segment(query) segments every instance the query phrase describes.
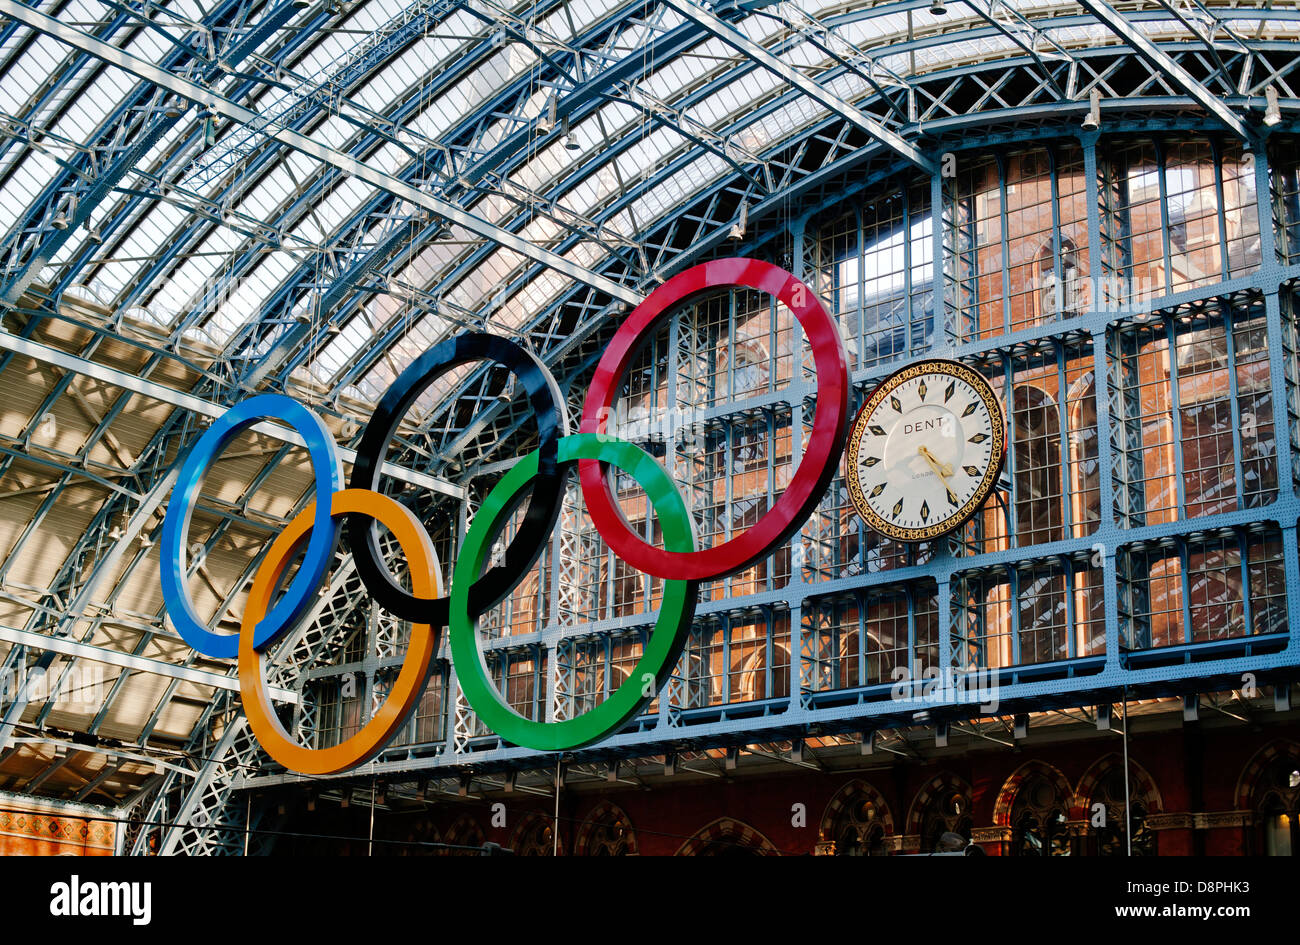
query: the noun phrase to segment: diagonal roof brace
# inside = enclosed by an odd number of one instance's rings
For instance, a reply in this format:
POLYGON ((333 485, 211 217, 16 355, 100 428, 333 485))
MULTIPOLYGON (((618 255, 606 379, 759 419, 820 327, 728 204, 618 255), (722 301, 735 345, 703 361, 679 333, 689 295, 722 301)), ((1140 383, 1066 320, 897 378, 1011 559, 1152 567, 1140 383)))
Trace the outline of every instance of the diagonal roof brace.
MULTIPOLYGON (((422 207, 490 241, 618 299, 636 305, 643 297, 632 289, 533 243, 510 231, 466 211, 458 205, 433 196, 375 167, 300 133, 288 129, 271 127, 263 130, 266 136, 405 200, 422 207)), ((79 29, 62 23, 15 0, 0 0, 0 13, 114 66, 199 104, 237 123, 257 126, 259 114, 222 96, 211 89, 178 76, 120 48, 104 42, 79 29)))
MULTIPOLYGON (((69 658, 78 657, 135 672, 139 672, 229 691, 239 691, 240 685, 237 676, 135 655, 94 644, 85 643, 66 637, 57 637, 0 625, 0 641, 56 654, 69 658)), ((271 698, 280 703, 297 704, 300 698, 296 692, 280 687, 267 687, 271 698)))
POLYGON ((761 45, 751 40, 737 29, 690 0, 663 0, 667 5, 711 34, 741 52, 824 106, 847 120, 870 135, 913 164, 930 173, 936 173, 936 165, 912 144, 857 107, 845 101, 774 55, 761 45))
POLYGON ((1081 5, 1148 62, 1165 73, 1189 95, 1242 139, 1249 139, 1249 132, 1245 123, 1225 102, 1202 85, 1169 55, 1162 50, 1134 25, 1104 0, 1079 0, 1081 5))
MULTIPOLYGON (((214 419, 223 415, 228 408, 223 405, 93 361, 0 329, 0 351, 9 351, 26 356, 66 371, 84 375, 109 385, 214 419)), ((384 473, 397 479, 459 499, 466 495, 463 488, 447 481, 415 470, 407 469, 385 461, 381 467, 384 473)), ((261 421, 252 428, 257 432, 294 445, 305 445, 301 435, 287 427, 270 421, 261 421)), ((339 456, 347 463, 355 463, 356 453, 352 448, 338 447, 339 456)))

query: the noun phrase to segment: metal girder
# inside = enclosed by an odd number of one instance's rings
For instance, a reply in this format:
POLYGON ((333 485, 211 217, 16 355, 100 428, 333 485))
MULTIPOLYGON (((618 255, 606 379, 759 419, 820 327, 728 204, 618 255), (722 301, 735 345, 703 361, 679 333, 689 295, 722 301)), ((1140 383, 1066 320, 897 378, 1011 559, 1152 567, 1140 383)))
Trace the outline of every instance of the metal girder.
POLYGON ((23 785, 22 792, 30 795, 43 784, 47 779, 67 765, 78 752, 62 751, 45 768, 23 785))
MULTIPOLYGON (((229 407, 157 383, 13 334, 0 329, 0 348, 27 356, 62 369, 85 375, 120 388, 214 419, 224 414, 229 407)), ((456 498, 464 497, 463 489, 447 481, 412 470, 401 468, 387 462, 382 466, 384 473, 394 478, 456 498)), ((275 423, 264 421, 251 428, 258 432, 284 442, 301 446, 305 443, 295 431, 275 423)), ((347 463, 355 462, 355 450, 339 446, 339 454, 347 463)))
POLYGON ((1163 72, 1183 90, 1243 140, 1249 140, 1250 132, 1242 118, 1219 98, 1204 87, 1191 74, 1104 0, 1079 0, 1080 4, 1136 52, 1163 72))
POLYGON ((1069 94, 1053 76, 1043 57, 1043 51, 1039 49, 1040 42, 1049 48, 1048 56, 1075 63, 1074 58, 1062 47, 1041 31, 1006 0, 966 0, 967 5, 1010 41, 1014 43, 1038 63, 1048 81, 1064 100, 1069 94))
POLYGON ((82 801, 89 797, 107 781, 120 771, 124 763, 120 761, 105 761, 101 770, 94 778, 86 783, 73 797, 73 801, 82 801))
MULTIPOLYGON (((25 222, 19 224, 6 242, 5 282, 0 289, 0 300, 13 303, 22 295, 42 268, 54 256, 123 178, 132 172, 139 161, 180 119, 180 109, 168 113, 166 103, 158 100, 146 88, 135 93, 135 103, 115 119, 118 132, 130 127, 131 134, 100 135, 108 139, 101 153, 92 152, 79 156, 83 159, 58 177, 35 202, 25 222)), ((225 54, 224 61, 234 66, 300 11, 296 0, 289 0, 270 12, 225 54)), ((164 65, 172 68, 195 53, 191 43, 176 42, 164 65)), ((220 7, 215 16, 218 20, 241 8, 237 3, 220 7)), ((223 74, 214 62, 205 71, 204 78, 209 80, 223 74)))
MULTIPOLYGON (((420 206, 482 237, 619 299, 637 305, 642 295, 608 278, 538 246, 509 231, 400 180, 372 165, 356 159, 298 132, 285 129, 268 129, 267 136, 312 158, 334 166, 350 175, 420 206)), ((123 70, 203 106, 241 124, 252 125, 258 120, 257 113, 234 102, 201 85, 175 75, 119 48, 103 42, 78 29, 67 26, 14 0, 0 0, 0 12, 123 70)))
POLYGON ((459 5, 455 0, 419 0, 365 38, 361 43, 334 72, 306 78, 305 87, 287 89, 279 98, 259 108, 256 123, 242 127, 221 141, 184 174, 183 183, 198 189, 238 166, 260 145, 263 133, 272 126, 286 127, 307 110, 321 103, 337 107, 346 90, 367 77, 372 61, 381 61, 445 17, 459 5))
MULTIPOLYGON (((79 657, 132 671, 144 672, 171 679, 232 691, 239 691, 239 682, 236 676, 184 666, 155 659, 138 656, 105 647, 65 638, 52 637, 44 634, 0 626, 0 641, 70 657, 79 657)), ((277 701, 288 704, 297 704, 299 697, 296 692, 280 687, 268 686, 268 692, 277 701)))
POLYGON ((159 757, 115 747, 95 745, 87 745, 44 736, 39 737, 23 735, 13 738, 14 745, 33 745, 61 749, 67 752, 86 752, 105 755, 117 759, 148 764, 183 776, 192 777, 195 772, 159 757))
POLYGON ((917 167, 931 173, 935 168, 934 163, 912 144, 857 107, 843 100, 790 66, 759 44, 751 40, 738 30, 689 0, 663 0, 666 4, 716 37, 751 58, 825 107, 845 118, 917 167))

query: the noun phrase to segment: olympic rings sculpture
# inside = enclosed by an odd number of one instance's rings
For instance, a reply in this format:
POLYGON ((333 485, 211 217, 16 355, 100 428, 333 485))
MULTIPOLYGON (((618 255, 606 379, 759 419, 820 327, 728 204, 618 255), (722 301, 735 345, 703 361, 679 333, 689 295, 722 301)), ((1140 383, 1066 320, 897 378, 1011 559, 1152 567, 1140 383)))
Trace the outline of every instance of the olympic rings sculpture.
POLYGON ((668 280, 641 303, 618 329, 597 365, 577 434, 570 434, 562 396, 549 370, 535 355, 507 339, 471 330, 436 345, 403 370, 384 394, 361 436, 349 488, 343 488, 343 469, 334 441, 320 416, 283 394, 258 394, 232 408, 201 435, 183 461, 162 530, 161 581, 166 612, 179 635, 195 650, 211 657, 235 659, 246 718, 265 751, 285 768, 307 774, 334 774, 364 763, 379 753, 412 714, 432 670, 444 625, 462 693, 482 721, 505 741, 538 750, 563 751, 590 745, 617 731, 654 697, 677 664, 694 616, 698 582, 731 574, 768 555, 800 527, 824 493, 839 464, 847 433, 849 384, 846 353, 838 327, 814 293, 798 278, 770 263, 736 257, 702 263, 668 280), (698 548, 691 513, 672 478, 649 453, 606 432, 610 413, 631 360, 673 306, 708 289, 749 288, 774 296, 796 316, 811 347, 817 382, 816 416, 797 470, 777 501, 751 528, 714 548, 698 548), (540 723, 516 713, 493 683, 478 632, 478 617, 508 595, 536 562, 558 518, 567 471, 574 463, 593 525, 616 556, 664 582, 658 616, 635 668, 619 687, 594 709, 571 719, 540 723), (376 490, 386 449, 406 411, 433 382, 460 364, 488 360, 507 368, 523 388, 536 417, 539 447, 517 461, 486 496, 464 539, 447 588, 428 532, 409 509, 376 490), (412 624, 406 655, 385 702, 361 729, 339 745, 315 749, 303 746, 284 729, 266 692, 265 673, 268 649, 307 616, 343 533, 361 581, 377 604, 412 624), (186 587, 186 538, 205 472, 240 433, 263 420, 276 420, 297 431, 307 448, 315 477, 314 499, 273 542, 255 574, 238 635, 213 633, 200 621, 186 587), (612 490, 610 466, 629 474, 647 494, 662 531, 664 548, 649 544, 632 530, 612 490), (375 526, 386 526, 407 559, 411 589, 402 588, 384 563, 375 526), (493 542, 526 490, 528 507, 499 564, 484 573, 493 542), (286 588, 279 585, 305 541, 301 564, 286 588))

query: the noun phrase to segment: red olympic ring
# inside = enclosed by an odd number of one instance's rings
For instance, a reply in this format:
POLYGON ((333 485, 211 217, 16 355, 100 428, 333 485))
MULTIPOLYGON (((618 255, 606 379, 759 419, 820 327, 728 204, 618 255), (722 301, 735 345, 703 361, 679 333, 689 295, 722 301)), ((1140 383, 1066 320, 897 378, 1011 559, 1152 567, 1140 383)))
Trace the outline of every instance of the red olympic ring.
POLYGON ((670 552, 648 544, 631 530, 614 496, 603 464, 597 460, 579 460, 581 488, 594 526, 615 554, 633 567, 660 579, 707 580, 737 571, 762 558, 798 529, 824 494, 836 470, 847 437, 849 380, 846 353, 838 326, 812 290, 792 274, 770 263, 744 258, 725 258, 697 265, 668 280, 641 303, 617 331, 598 364, 584 404, 580 432, 604 433, 622 377, 642 342, 670 307, 703 290, 732 287, 750 288, 774 296, 794 313, 811 345, 817 376, 817 406, 814 425, 798 469, 778 501, 751 528, 721 545, 692 552, 670 552))

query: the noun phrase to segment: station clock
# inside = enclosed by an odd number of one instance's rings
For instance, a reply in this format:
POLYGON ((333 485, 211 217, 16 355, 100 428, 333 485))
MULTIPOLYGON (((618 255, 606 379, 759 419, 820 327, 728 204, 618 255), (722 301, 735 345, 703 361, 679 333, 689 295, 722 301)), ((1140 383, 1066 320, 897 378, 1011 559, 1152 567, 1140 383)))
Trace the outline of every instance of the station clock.
POLYGON ((851 501, 867 525, 887 537, 908 542, 930 541, 961 527, 980 509, 994 491, 1004 463, 1006 447, 1006 425, 1003 409, 985 376, 960 362, 943 359, 928 359, 909 365, 884 379, 867 398, 852 427, 846 457, 846 474, 851 501))

